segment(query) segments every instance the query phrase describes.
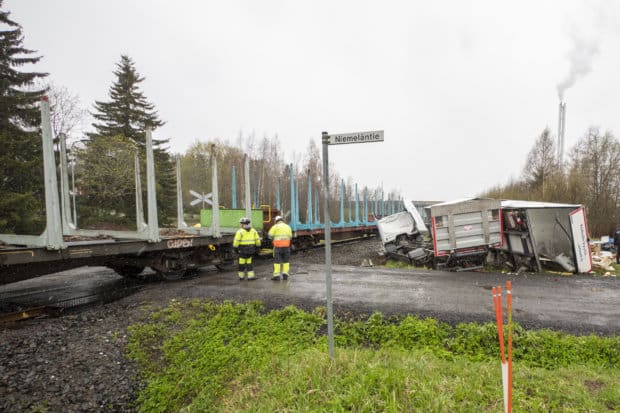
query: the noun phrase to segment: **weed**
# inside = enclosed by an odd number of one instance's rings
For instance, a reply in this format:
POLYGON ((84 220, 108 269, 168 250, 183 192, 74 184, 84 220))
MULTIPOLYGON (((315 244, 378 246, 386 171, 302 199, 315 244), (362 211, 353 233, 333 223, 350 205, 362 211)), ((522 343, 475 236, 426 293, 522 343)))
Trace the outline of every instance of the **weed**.
MULTIPOLYGON (((146 322, 131 327, 127 352, 139 367, 146 384, 138 397, 139 410, 153 412, 251 411, 256 412, 291 411, 356 411, 360 412, 441 411, 501 410, 502 401, 497 332, 493 324, 464 323, 455 327, 433 320, 413 317, 387 318, 377 312, 364 320, 336 321, 336 357, 332 360, 327 355, 327 339, 321 334, 325 324, 325 308, 319 307, 310 314, 292 306, 268 312, 260 302, 237 304, 230 302, 219 304, 194 300, 183 303, 174 301, 169 307, 154 312, 146 322)), ((620 409, 619 337, 577 337, 549 331, 528 331, 514 325, 514 392, 515 408, 524 411, 595 411, 620 409)))

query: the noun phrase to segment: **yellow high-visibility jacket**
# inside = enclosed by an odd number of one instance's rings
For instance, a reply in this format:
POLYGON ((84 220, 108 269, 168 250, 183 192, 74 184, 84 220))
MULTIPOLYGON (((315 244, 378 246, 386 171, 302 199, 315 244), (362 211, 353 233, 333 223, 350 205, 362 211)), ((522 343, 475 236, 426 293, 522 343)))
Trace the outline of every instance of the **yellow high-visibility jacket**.
POLYGON ((261 244, 260 238, 258 232, 253 228, 245 229, 247 228, 240 228, 236 233, 233 242, 233 247, 239 249, 240 254, 245 254, 252 255, 261 244))
POLYGON ((292 231, 289 225, 281 221, 272 226, 270 230, 269 229, 268 237, 273 240, 273 247, 290 247, 292 235, 292 231))

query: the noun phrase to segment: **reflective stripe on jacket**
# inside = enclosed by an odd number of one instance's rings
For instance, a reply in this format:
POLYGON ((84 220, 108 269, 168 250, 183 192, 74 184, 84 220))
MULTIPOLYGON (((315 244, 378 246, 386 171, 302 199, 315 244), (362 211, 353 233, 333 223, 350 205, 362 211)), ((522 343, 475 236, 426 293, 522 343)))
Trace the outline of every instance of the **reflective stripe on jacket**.
POLYGON ((289 225, 283 222, 279 222, 271 227, 268 234, 269 238, 273 240, 273 247, 290 247, 291 240, 292 236, 292 231, 289 225))

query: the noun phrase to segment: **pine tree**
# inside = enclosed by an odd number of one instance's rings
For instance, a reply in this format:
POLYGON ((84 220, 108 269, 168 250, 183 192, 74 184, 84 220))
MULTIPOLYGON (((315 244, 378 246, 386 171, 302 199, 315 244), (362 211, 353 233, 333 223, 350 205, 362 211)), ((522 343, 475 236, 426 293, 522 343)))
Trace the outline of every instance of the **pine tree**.
MULTIPOLYGON (((116 82, 110 87, 109 94, 110 101, 106 102, 96 101, 94 105, 95 112, 91 114, 97 120, 92 125, 96 132, 86 134, 92 140, 108 137, 122 136, 130 139, 142 147, 145 145, 145 130, 148 128, 152 130, 164 125, 164 121, 160 120, 153 104, 149 102, 138 86, 145 78, 138 73, 131 58, 123 54, 115 72, 116 82)), ((176 201, 175 176, 174 164, 170 155, 164 146, 169 140, 153 140, 157 188, 158 215, 160 223, 168 223, 175 214, 176 201)), ((136 215, 131 209, 125 212, 130 216, 136 215)))
POLYGON ((31 56, 35 52, 23 47, 24 38, 21 26, 10 18, 10 12, 2 10, 2 0, 0 0, 0 148, 0 232, 5 233, 11 232, 23 234, 30 233, 40 233, 43 228, 43 189, 41 139, 39 126, 40 122, 39 102, 46 90, 29 90, 37 79, 47 76, 47 73, 31 72, 21 72, 16 69, 24 65, 37 63, 41 57, 31 56))

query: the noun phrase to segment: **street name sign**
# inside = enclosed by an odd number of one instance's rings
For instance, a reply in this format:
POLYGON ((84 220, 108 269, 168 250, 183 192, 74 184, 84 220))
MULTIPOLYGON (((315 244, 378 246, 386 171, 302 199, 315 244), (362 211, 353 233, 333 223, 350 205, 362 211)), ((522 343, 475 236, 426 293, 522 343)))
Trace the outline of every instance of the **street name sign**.
POLYGON ((341 134, 334 134, 328 135, 328 145, 346 144, 363 143, 379 142, 384 141, 384 132, 382 129, 377 131, 357 132, 353 133, 341 134))
POLYGON ((327 317, 328 343, 329 358, 334 359, 334 338, 333 315, 333 308, 331 266, 331 229, 328 198, 329 199, 329 168, 328 151, 329 145, 364 143, 380 142, 384 141, 384 130, 360 132, 341 134, 330 134, 325 131, 321 133, 323 152, 323 179, 324 201, 324 222, 325 228, 324 232, 325 252, 326 286, 327 317))

